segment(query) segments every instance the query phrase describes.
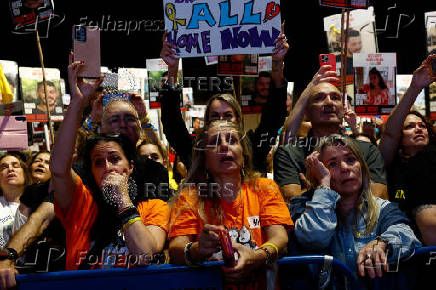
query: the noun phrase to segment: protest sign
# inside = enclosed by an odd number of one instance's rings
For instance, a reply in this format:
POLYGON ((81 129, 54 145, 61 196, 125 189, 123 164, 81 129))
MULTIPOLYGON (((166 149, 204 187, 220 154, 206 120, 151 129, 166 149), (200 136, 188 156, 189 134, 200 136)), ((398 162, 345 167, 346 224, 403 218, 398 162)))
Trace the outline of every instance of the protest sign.
MULTIPOLYGON (((159 90, 162 88, 168 77, 167 76, 168 67, 163 60, 159 58, 160 59, 147 59, 146 64, 148 75, 149 104, 150 109, 156 109, 160 108, 159 95, 159 90)), ((182 62, 179 58, 179 64, 178 79, 180 79, 182 75, 182 62)))
MULTIPOLYGON (((347 59, 346 82, 347 85, 353 84, 353 53, 378 53, 375 29, 375 17, 373 7, 369 7, 368 9, 362 9, 354 10, 350 12, 347 52, 346 53, 347 59)), ((336 54, 336 68, 339 77, 341 74, 341 14, 335 14, 324 18, 324 30, 326 33, 329 51, 331 53, 336 54)))
POLYGON ((48 21, 52 17, 54 10, 53 0, 9 0, 9 6, 14 26, 14 30, 20 30, 21 28, 35 24, 37 22, 48 21))
POLYGON ((2 68, 10 89, 13 95, 13 99, 10 101, 17 101, 18 99, 19 88, 18 87, 18 65, 16 62, 12 61, 4 60, 0 60, 0 65, 2 68))
MULTIPOLYGON (((413 75, 411 74, 407 74, 405 75, 397 75, 396 78, 397 102, 399 102, 402 98, 406 92, 409 87, 412 80, 413 75)), ((424 90, 422 90, 417 97, 413 106, 412 110, 416 110, 420 112, 421 114, 425 116, 426 115, 425 94, 424 90)))
POLYGON ((27 125, 25 116, 0 116, 0 150, 15 151, 26 150, 28 146, 27 125))
POLYGON ((164 11, 165 29, 169 32, 168 41, 174 44, 181 57, 192 57, 213 55, 250 54, 272 54, 274 47, 274 41, 281 32, 280 0, 263 0, 249 1, 229 0, 225 1, 187 0, 164 0, 164 11))
POLYGON ((356 9, 357 8, 367 8, 369 4, 369 0, 320 0, 320 5, 323 6, 333 7, 340 8, 356 9))
POLYGON ((217 75, 224 76, 254 76, 258 75, 258 55, 256 54, 251 55, 247 54, 239 54, 237 55, 223 55, 219 56, 218 60, 218 64, 217 75))
MULTIPOLYGON (((19 71, 21 83, 21 90, 26 114, 28 122, 47 122, 48 120, 46 110, 43 85, 42 68, 19 67, 19 71)), ((59 69, 46 68, 45 70, 47 83, 47 92, 48 104, 51 114, 51 121, 63 121, 63 107, 60 89, 60 73, 59 69)))
MULTIPOLYGON (((436 10, 431 12, 425 12, 425 23, 427 35, 427 50, 429 54, 436 54, 436 10)), ((436 120, 436 83, 434 82, 429 85, 430 110, 430 117, 432 120, 436 120)))
POLYGON ((355 93, 355 110, 357 114, 374 114, 378 115, 383 114, 389 114, 392 110, 396 103, 396 53, 389 53, 367 54, 359 53, 353 55, 353 61, 355 73, 354 81, 355 93))

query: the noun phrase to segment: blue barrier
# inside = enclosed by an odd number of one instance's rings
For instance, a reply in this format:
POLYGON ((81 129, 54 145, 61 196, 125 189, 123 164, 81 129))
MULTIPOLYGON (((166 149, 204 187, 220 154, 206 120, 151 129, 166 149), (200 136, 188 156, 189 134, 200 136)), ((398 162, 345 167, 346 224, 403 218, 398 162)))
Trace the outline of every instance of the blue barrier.
MULTIPOLYGON (((126 269, 122 268, 99 270, 68 271, 34 274, 17 275, 16 279, 19 285, 19 289, 25 290, 30 289, 57 289, 68 290, 70 289, 79 290, 91 289, 95 290, 101 288, 105 290, 116 289, 124 289, 128 290, 139 289, 222 289, 221 267, 223 262, 206 262, 202 267, 194 268, 169 264, 156 265, 126 269)), ((319 264, 324 264, 325 256, 295 256, 282 258, 278 262, 279 265, 319 264)), ((357 282, 356 277, 348 268, 347 266, 338 260, 333 259, 332 264, 332 268, 337 269, 352 281, 353 285, 357 282)))

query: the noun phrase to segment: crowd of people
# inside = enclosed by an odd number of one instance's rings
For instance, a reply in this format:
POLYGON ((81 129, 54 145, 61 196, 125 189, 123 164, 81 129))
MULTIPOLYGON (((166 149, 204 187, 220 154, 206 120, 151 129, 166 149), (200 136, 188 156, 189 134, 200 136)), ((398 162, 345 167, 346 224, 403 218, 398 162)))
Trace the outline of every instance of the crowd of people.
MULTIPOLYGON (((355 114, 339 89, 331 83, 340 81, 328 65, 319 69, 288 115, 286 81, 283 75, 283 62, 289 48, 285 34, 278 35, 272 59, 272 72, 269 93, 264 95, 260 122, 255 130, 245 131, 241 106, 232 94, 216 94, 207 103, 203 127, 192 136, 185 127, 180 108, 181 89, 176 82, 179 62, 173 45, 163 35, 161 57, 168 66, 168 77, 161 90, 161 120, 170 151, 150 127, 145 105, 140 96, 132 95, 131 100, 115 99, 102 107, 101 78, 92 81, 77 77, 85 63, 74 61, 71 52, 68 73, 71 101, 51 151, 41 151, 29 157, 21 153, 9 152, 0 157, 0 210, 1 232, 0 289, 16 286, 15 274, 47 271, 97 269, 144 266, 156 263, 172 263, 197 267, 204 261, 228 259, 222 239, 223 232, 229 233, 236 263, 223 267, 224 284, 233 289, 263 289, 279 286, 276 260, 286 255, 320 254, 331 255, 340 260, 361 277, 361 285, 368 285, 368 280, 385 276, 390 264, 411 256, 417 247, 436 245, 436 199, 432 193, 436 162, 433 128, 426 118, 411 108, 419 92, 436 80, 431 64, 436 55, 430 55, 414 73, 411 85, 384 125, 377 123, 378 130, 359 130, 355 114), (37 255, 45 255, 49 249, 58 249, 58 256, 47 260, 37 256, 37 263, 27 263, 37 255), (91 126, 82 124, 88 113, 93 117, 91 126), (264 139, 280 141, 278 147, 264 139), (352 130, 344 130, 343 119, 352 130), (267 158, 272 160, 273 166, 268 166, 267 158)), ((379 89, 379 79, 373 77, 371 91, 379 89)))

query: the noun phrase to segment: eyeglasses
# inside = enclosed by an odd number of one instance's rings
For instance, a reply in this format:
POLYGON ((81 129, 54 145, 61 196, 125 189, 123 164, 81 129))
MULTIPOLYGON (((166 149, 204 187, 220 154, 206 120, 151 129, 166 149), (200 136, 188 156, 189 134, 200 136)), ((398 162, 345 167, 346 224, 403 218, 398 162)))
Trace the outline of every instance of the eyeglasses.
POLYGON ((120 122, 123 121, 127 124, 131 125, 132 124, 136 125, 138 120, 139 120, 136 116, 128 114, 122 118, 119 116, 118 115, 112 116, 107 119, 106 118, 106 122, 110 124, 110 125, 122 123, 120 122))

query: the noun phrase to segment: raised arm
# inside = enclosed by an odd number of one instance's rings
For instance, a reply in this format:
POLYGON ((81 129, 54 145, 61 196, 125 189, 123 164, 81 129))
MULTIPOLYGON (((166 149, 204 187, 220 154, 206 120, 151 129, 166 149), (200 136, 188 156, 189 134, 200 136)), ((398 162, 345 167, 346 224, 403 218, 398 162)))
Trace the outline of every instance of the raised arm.
POLYGON ((325 65, 320 68, 306 88, 300 96, 292 111, 290 113, 284 124, 285 136, 282 140, 281 145, 288 144, 293 138, 297 136, 297 133, 303 119, 305 112, 306 107, 311 93, 312 88, 321 82, 328 82, 339 81, 336 77, 336 72, 328 70, 332 67, 329 65, 325 65))
POLYGON ((406 117, 421 90, 436 80, 436 75, 432 75, 431 61, 436 58, 435 54, 429 56, 422 62, 421 66, 414 71, 412 81, 408 89, 403 97, 394 109, 386 123, 385 129, 380 142, 379 149, 384 159, 385 167, 389 166, 397 153, 400 142, 402 128, 406 117))
POLYGON ((175 150, 180 157, 185 166, 189 169, 191 163, 192 143, 193 141, 187 129, 180 110, 180 90, 175 87, 177 76, 179 60, 176 56, 175 50, 175 46, 167 41, 167 37, 168 33, 164 33, 162 40, 162 48, 160 56, 168 66, 168 80, 169 86, 164 87, 160 92, 161 98, 161 120, 163 127, 163 131, 169 143, 175 150))
POLYGON ((83 67, 83 62, 72 62, 73 55, 71 52, 68 70, 68 76, 71 93, 71 100, 69 108, 61 125, 54 145, 51 157, 50 168, 53 178, 53 183, 55 194, 55 200, 63 212, 67 209, 71 203, 72 198, 76 182, 75 174, 72 170, 72 158, 74 151, 77 131, 81 124, 80 122, 84 108, 88 105, 92 96, 95 96, 96 89, 100 86, 102 79, 100 78, 93 82, 89 82, 84 80, 77 80, 79 70, 83 67))
POLYGON ((284 65, 283 61, 286 55, 289 50, 289 45, 287 41, 286 35, 284 33, 284 21, 281 26, 282 34, 279 35, 275 41, 276 46, 272 55, 272 73, 271 75, 274 82, 275 87, 280 87, 288 84, 284 84, 284 80, 283 73, 284 65))

